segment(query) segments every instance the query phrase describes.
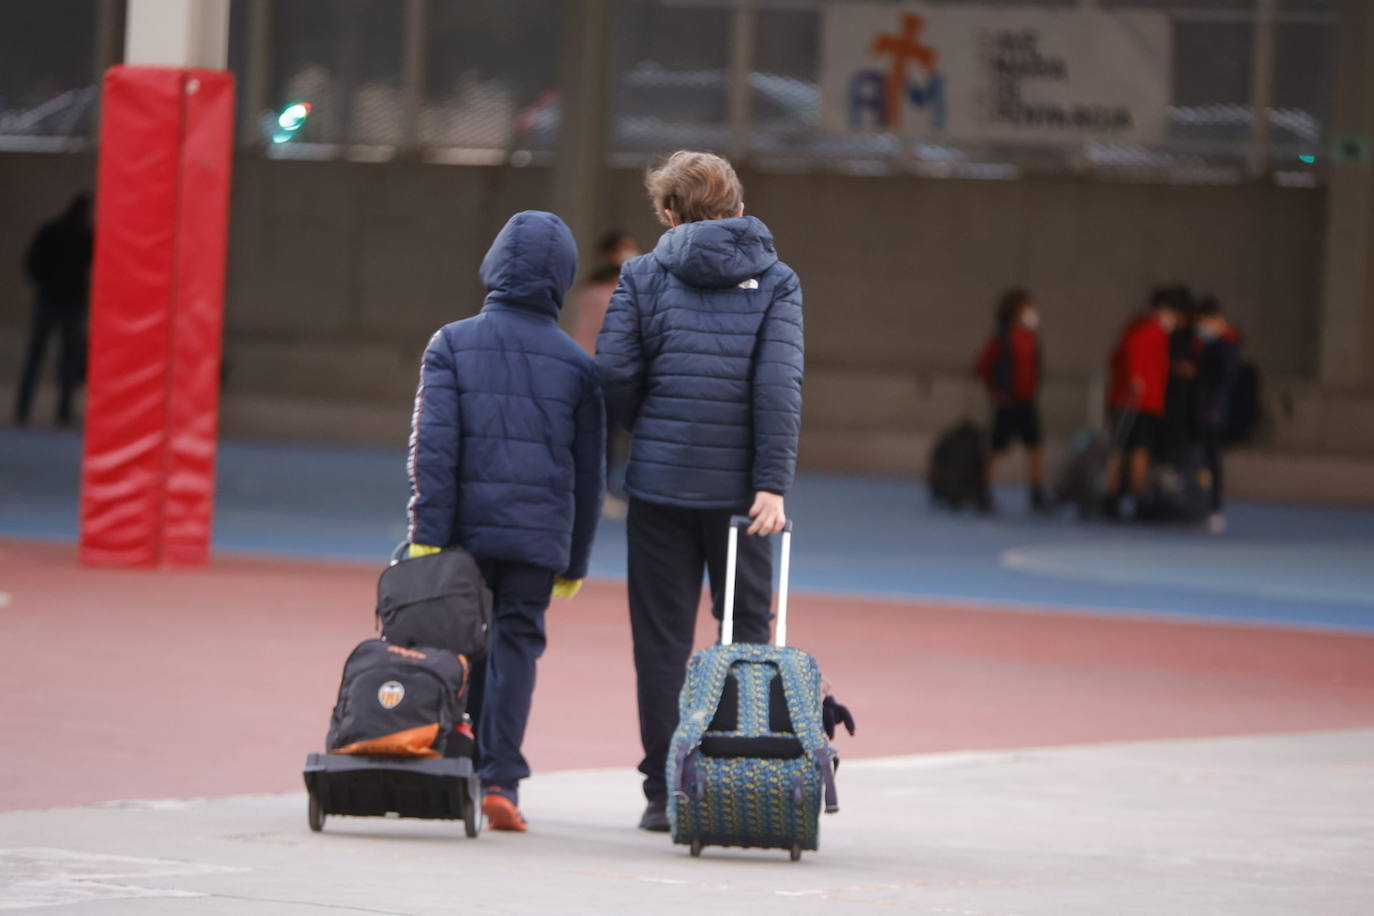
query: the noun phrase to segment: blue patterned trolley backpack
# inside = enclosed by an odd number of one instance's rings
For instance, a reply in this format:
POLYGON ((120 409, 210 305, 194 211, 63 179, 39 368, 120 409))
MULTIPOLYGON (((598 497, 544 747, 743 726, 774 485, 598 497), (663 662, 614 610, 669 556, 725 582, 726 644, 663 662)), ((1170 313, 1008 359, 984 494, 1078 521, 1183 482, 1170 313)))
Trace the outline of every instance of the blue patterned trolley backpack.
POLYGON ((830 814, 838 810, 834 777, 836 757, 823 730, 821 673, 814 658, 802 650, 786 647, 787 603, 792 525, 788 521, 782 536, 781 565, 775 645, 732 644, 737 549, 740 528, 751 523, 748 517, 733 517, 729 537, 721 644, 703 650, 691 658, 679 702, 679 724, 673 738, 667 763, 668 809, 674 843, 688 845, 696 857, 705 845, 788 849, 794 862, 804 850, 817 850, 821 806, 830 814))

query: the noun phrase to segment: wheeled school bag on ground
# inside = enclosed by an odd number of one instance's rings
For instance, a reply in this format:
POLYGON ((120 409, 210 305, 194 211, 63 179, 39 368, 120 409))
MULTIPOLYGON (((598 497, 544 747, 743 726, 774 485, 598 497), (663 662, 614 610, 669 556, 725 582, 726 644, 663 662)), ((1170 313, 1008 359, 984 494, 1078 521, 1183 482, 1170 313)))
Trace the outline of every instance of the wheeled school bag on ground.
POLYGON ((394 646, 382 640, 368 640, 356 648, 347 661, 326 743, 329 752, 308 754, 303 774, 308 794, 308 822, 312 831, 322 830, 326 815, 385 816, 463 820, 468 837, 476 837, 480 831, 481 786, 473 763, 474 741, 464 711, 468 669, 466 659, 441 649, 394 646))
POLYGON ((493 612, 493 599, 475 559, 461 548, 447 548, 437 553, 411 559, 403 558, 409 544, 402 543, 393 554, 391 565, 379 576, 377 614, 383 636, 388 642, 403 646, 429 646, 461 654, 474 661, 484 658, 489 645, 493 612))
POLYGON ((976 424, 966 420, 941 434, 932 448, 928 469, 928 481, 931 502, 938 507, 958 511, 968 504, 982 511, 991 507, 991 493, 987 474, 988 448, 984 435, 976 424))
POLYGON ((1067 455, 1055 479, 1053 494, 1056 504, 1074 506, 1080 519, 1089 519, 1099 515, 1107 481, 1107 472, 1112 453, 1123 450, 1137 413, 1132 408, 1121 411, 1112 425, 1105 429, 1087 427, 1078 431, 1070 441, 1067 455))
POLYGON ((679 704, 679 724, 671 743, 667 765, 668 811, 674 843, 688 845, 694 857, 707 845, 787 849, 795 862, 804 850, 818 849, 819 813, 838 811, 834 777, 837 758, 826 737, 822 719, 822 684, 818 664, 807 652, 785 646, 791 531, 790 521, 783 530, 776 645, 732 644, 736 563, 739 529, 752 523, 748 517, 734 517, 729 537, 721 644, 701 651, 690 660, 679 704))
POLYGON ((375 638, 359 644, 346 661, 326 743, 329 753, 339 754, 441 757, 463 721, 469 662, 462 656, 439 649, 397 646, 375 638))
POLYGON ((322 831, 327 815, 403 817, 462 820, 468 837, 477 837, 481 828, 481 786, 474 762, 474 739, 465 708, 469 661, 485 653, 490 635, 491 601, 473 559, 464 552, 447 550, 428 558, 402 561, 403 544, 380 579, 377 613, 388 639, 366 641, 354 650, 347 661, 326 744, 330 752, 308 754, 303 775, 308 794, 308 821, 311 831, 322 831), (437 646, 421 643, 427 636, 445 644, 437 646))
POLYGON ((1153 468, 1150 473, 1148 499, 1144 517, 1149 521, 1190 523, 1201 521, 1210 512, 1210 475, 1201 446, 1193 442, 1179 447, 1169 461, 1153 468))
POLYGON ((1104 492, 1106 471, 1113 449, 1112 443, 1105 434, 1096 429, 1086 428, 1076 433, 1070 441, 1067 455, 1053 485, 1053 496, 1056 504, 1074 506, 1080 518, 1089 518, 1096 514, 1104 492))

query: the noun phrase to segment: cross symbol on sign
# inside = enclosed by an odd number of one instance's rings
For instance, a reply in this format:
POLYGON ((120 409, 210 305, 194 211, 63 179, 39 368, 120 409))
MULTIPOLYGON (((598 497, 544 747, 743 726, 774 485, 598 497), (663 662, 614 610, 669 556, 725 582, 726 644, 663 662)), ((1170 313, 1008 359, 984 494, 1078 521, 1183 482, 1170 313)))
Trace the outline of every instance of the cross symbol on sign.
POLYGON ((892 55, 892 61, 886 79, 884 99, 884 120, 891 127, 896 127, 899 108, 905 93, 907 65, 913 61, 919 62, 928 72, 934 70, 937 62, 937 52, 932 48, 919 42, 916 37, 924 27, 925 21, 915 14, 907 13, 902 15, 902 26, 900 34, 880 34, 874 40, 871 51, 876 55, 892 55))

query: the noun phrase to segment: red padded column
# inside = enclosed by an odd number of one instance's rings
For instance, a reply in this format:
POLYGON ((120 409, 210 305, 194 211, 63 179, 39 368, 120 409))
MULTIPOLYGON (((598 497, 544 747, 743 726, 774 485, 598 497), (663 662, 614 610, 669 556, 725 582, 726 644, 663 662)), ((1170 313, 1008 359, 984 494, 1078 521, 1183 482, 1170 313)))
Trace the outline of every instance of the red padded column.
POLYGON ((153 566, 164 562, 199 563, 207 559, 211 523, 223 288, 232 130, 232 77, 225 72, 146 67, 114 67, 105 78, 97 186, 96 237, 81 508, 81 552, 83 563, 105 566, 153 566))
POLYGON ((233 79, 224 71, 190 70, 185 72, 184 117, 180 162, 176 295, 174 299, 168 439, 169 452, 163 515, 163 560, 178 565, 198 565, 208 561, 212 526, 221 360, 223 302, 234 116, 233 79))

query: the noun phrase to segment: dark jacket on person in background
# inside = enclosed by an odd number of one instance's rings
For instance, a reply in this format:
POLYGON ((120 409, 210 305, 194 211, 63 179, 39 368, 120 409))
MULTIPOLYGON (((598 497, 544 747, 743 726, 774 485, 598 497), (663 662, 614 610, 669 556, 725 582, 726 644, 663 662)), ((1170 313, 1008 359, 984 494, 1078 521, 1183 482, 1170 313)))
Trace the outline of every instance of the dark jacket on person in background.
POLYGON ((1239 333, 1233 328, 1229 328, 1219 337, 1202 343, 1197 361, 1198 371, 1195 383, 1195 395, 1199 422, 1203 427, 1215 430, 1225 430, 1228 425, 1231 406, 1231 396, 1241 364, 1241 341, 1239 333))
POLYGON ((611 419, 634 433, 625 486, 631 496, 648 502, 692 508, 747 508, 757 490, 785 494, 793 482, 799 434, 804 350, 801 288, 796 274, 778 259, 769 229, 755 217, 685 223, 664 233, 653 252, 626 262, 598 341, 597 358, 611 419))
POLYGON ((93 250, 93 235, 88 222, 89 200, 80 196, 60 216, 43 224, 31 242, 24 261, 25 271, 36 286, 38 301, 45 306, 78 309, 84 309, 88 301, 91 263, 93 250))
POLYGON ((576 250, 570 231, 555 214, 527 210, 512 217, 494 241, 479 270, 488 295, 479 315, 446 325, 433 335, 425 351, 412 422, 408 467, 410 482, 409 541, 432 546, 460 545, 479 558, 526 563, 574 580, 585 576, 604 488, 604 409, 593 361, 556 323, 564 296, 576 272, 576 250))
POLYGON ((975 366, 975 370, 992 396, 1015 404, 1033 403, 1037 399, 1042 370, 1039 338, 1036 332, 1019 324, 991 336, 986 343, 975 366))

